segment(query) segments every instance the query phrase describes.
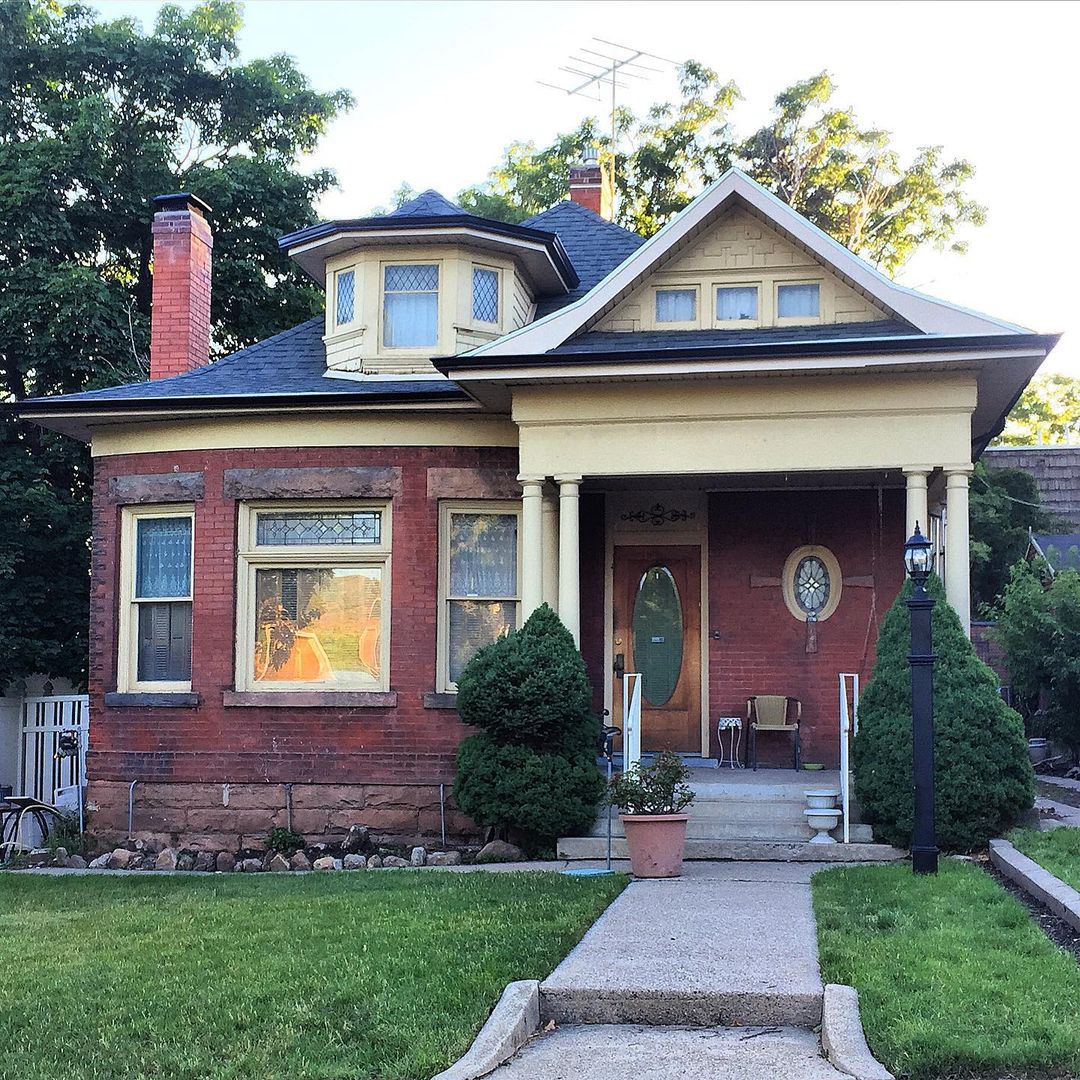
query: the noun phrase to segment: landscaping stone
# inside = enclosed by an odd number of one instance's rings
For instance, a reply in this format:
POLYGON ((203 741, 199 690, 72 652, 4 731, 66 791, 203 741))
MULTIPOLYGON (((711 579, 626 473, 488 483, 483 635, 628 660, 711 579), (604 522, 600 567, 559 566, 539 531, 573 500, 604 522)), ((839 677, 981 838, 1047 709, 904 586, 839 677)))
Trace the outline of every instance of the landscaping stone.
POLYGON ((268 866, 269 871, 274 872, 290 872, 291 868, 289 860, 281 853, 276 853, 270 860, 268 866))
POLYGON ((91 869, 103 869, 107 868, 111 857, 111 852, 98 856, 90 862, 89 867, 91 869))
POLYGON ((367 865, 367 859, 362 855, 354 853, 349 853, 344 857, 343 864, 344 870, 348 871, 365 869, 367 865))
POLYGON ((117 848, 111 852, 107 861, 108 868, 113 869, 128 869, 137 856, 135 852, 122 848, 117 848))
POLYGON ((51 861, 53 856, 49 849, 45 848, 35 848, 30 851, 28 858, 30 866, 45 866, 51 861))
POLYGON ((193 853, 183 853, 178 856, 177 863, 177 869, 181 871, 190 871, 194 869, 194 863, 195 859, 193 853))
POLYGON ((427 853, 425 848, 421 846, 417 846, 412 848, 410 855, 410 862, 413 867, 421 867, 425 865, 426 861, 427 853))
POLYGON ((66 848, 62 847, 58 847, 54 854, 54 861, 57 866, 66 867, 69 859, 69 854, 66 848))
POLYGON ((336 860, 328 856, 324 856, 315 860, 313 867, 315 871, 333 871, 338 868, 335 865, 336 860))
POLYGON ((263 863, 261 859, 257 858, 248 858, 240 861, 239 868, 241 872, 255 873, 263 871, 263 863))
POLYGON ((215 860, 213 854, 209 852, 199 852, 195 855, 193 869, 202 872, 208 872, 215 870, 215 860))
POLYGON ((74 869, 87 869, 87 861, 82 855, 75 854, 68 857, 66 864, 67 868, 74 869))
POLYGON ((368 858, 367 865, 369 869, 378 869, 383 867, 383 860, 381 856, 377 855, 374 855, 368 858))
POLYGON ((178 855, 174 848, 166 847, 156 857, 154 864, 155 870, 169 871, 176 870, 178 866, 178 855))
POLYGON ((220 852, 217 856, 215 862, 215 867, 218 872, 233 872, 236 868, 236 862, 234 857, 231 853, 225 852, 220 852))
POLYGON ((455 851, 451 852, 434 852, 428 855, 426 861, 426 865, 431 866, 454 866, 462 864, 462 857, 460 852, 455 851))
POLYGON ((344 851, 348 853, 359 853, 364 851, 368 848, 370 841, 369 834, 369 830, 366 826, 355 824, 350 827, 347 837, 343 844, 344 851))
POLYGON ((507 842, 497 839, 489 842, 481 849, 476 858, 476 862, 482 863, 520 861, 525 859, 525 853, 516 846, 507 842))
POLYGON ((289 863, 292 870, 297 871, 310 871, 312 868, 311 862, 304 851, 298 851, 290 857, 289 863))
POLYGON ((385 868, 406 868, 412 865, 409 861, 397 856, 389 855, 382 859, 382 866, 385 868))

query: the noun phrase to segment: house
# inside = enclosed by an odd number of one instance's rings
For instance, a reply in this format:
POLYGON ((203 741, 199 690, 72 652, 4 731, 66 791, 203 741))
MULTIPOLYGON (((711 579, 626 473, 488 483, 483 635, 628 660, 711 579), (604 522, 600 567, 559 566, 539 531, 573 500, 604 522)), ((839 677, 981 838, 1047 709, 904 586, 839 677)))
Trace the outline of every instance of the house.
MULTIPOLYGON (((25 403, 24 417, 91 443, 95 469, 89 790, 96 834, 126 835, 131 797, 136 834, 197 844, 261 840, 272 821, 316 838, 360 821, 399 838, 474 830, 449 799, 457 745, 467 732, 455 713, 455 682, 471 654, 548 602, 580 644, 601 707, 621 717, 621 671, 643 672, 642 745, 707 758, 717 753, 717 717, 744 715, 748 695, 773 692, 801 699, 803 759, 836 765, 839 672, 870 673, 878 624, 902 584, 902 544, 918 522, 943 552, 947 598, 968 626, 968 479, 975 462, 1056 340, 912 291, 885 278, 740 172, 729 171, 648 241, 613 224, 595 160, 571 171, 569 199, 517 226, 475 217, 430 190, 386 216, 326 222, 282 237, 280 246, 327 291, 326 314, 210 364, 211 211, 191 194, 160 197, 155 218, 151 379, 145 383, 25 403)), ((762 757, 789 762, 790 742, 762 739, 762 757)))
POLYGON ((1028 472, 1035 482, 1043 509, 1057 515, 1080 528, 1080 445, 1062 445, 1001 446, 988 448, 983 459, 986 465, 999 469, 1014 468, 1028 472))

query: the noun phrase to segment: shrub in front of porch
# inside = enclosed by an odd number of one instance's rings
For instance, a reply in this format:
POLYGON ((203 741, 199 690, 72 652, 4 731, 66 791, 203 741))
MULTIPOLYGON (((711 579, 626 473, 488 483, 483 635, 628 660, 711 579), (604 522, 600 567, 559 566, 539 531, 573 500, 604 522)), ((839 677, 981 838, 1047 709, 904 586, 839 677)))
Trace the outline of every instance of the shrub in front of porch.
MULTIPOLYGON (((978 659, 936 577, 927 586, 938 601, 932 613, 933 643, 937 659, 934 670, 936 820, 938 845, 944 850, 971 851, 1008 830, 1035 799, 1034 776, 1028 755, 1022 720, 1000 697, 996 675, 978 659)), ((911 615, 905 603, 912 588, 908 582, 884 618, 878 640, 875 669, 859 705, 859 731, 854 750, 854 773, 861 814, 873 827, 876 839, 904 847, 910 846, 913 814, 911 695, 909 656, 911 615)))
POLYGON ((458 753, 455 800, 475 821, 535 852, 560 835, 579 835, 592 827, 605 786, 595 762, 599 724, 592 712, 592 695, 584 664, 571 635, 550 607, 542 604, 519 630, 479 650, 458 681, 458 710, 462 721, 481 730, 464 741, 458 753))

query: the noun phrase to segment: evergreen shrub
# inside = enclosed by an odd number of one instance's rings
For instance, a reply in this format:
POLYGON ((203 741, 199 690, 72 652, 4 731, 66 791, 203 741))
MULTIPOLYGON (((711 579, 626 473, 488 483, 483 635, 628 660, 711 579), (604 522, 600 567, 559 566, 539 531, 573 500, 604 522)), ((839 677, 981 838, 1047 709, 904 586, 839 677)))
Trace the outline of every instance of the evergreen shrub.
MULTIPOLYGON (((1034 777, 1020 716, 1000 698, 996 674, 979 660, 936 577, 927 586, 938 602, 932 612, 933 645, 937 659, 934 669, 935 772, 937 841, 941 850, 965 852, 985 846, 990 839, 1007 831, 1035 799, 1034 777)), ((911 695, 909 656, 910 642, 910 613, 905 603, 913 588, 908 581, 882 622, 873 674, 859 703, 859 731, 854 748, 855 785, 862 817, 874 827, 875 839, 903 847, 910 847, 913 815, 911 695)))

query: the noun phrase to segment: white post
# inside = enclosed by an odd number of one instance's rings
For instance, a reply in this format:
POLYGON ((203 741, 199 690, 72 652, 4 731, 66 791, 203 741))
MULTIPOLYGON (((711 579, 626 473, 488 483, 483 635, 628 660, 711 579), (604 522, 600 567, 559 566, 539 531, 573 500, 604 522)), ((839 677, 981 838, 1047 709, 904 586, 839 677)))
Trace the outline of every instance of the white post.
POLYGON ((523 622, 543 601, 543 477, 521 474, 518 478, 523 487, 522 506, 522 556, 521 581, 522 615, 523 622))
POLYGON ((559 554, 558 581, 559 615, 565 626, 570 630, 576 646, 580 646, 580 583, 579 528, 579 492, 582 476, 556 476, 559 487, 559 554))
POLYGON ((627 771, 640 762, 641 752, 641 687, 642 675, 638 673, 626 673, 623 677, 623 770, 627 771))
POLYGON ((545 494, 543 501, 543 599, 553 610, 558 611, 558 597, 559 527, 558 500, 545 494))
POLYGON ((913 535, 917 523, 923 535, 929 537, 930 531, 928 509, 927 478, 931 470, 928 466, 913 466, 903 468, 907 483, 906 490, 906 531, 904 540, 913 535))
POLYGON ((970 586, 969 481, 972 465, 946 469, 946 533, 945 586, 947 599, 958 615, 966 635, 970 636, 970 586))

